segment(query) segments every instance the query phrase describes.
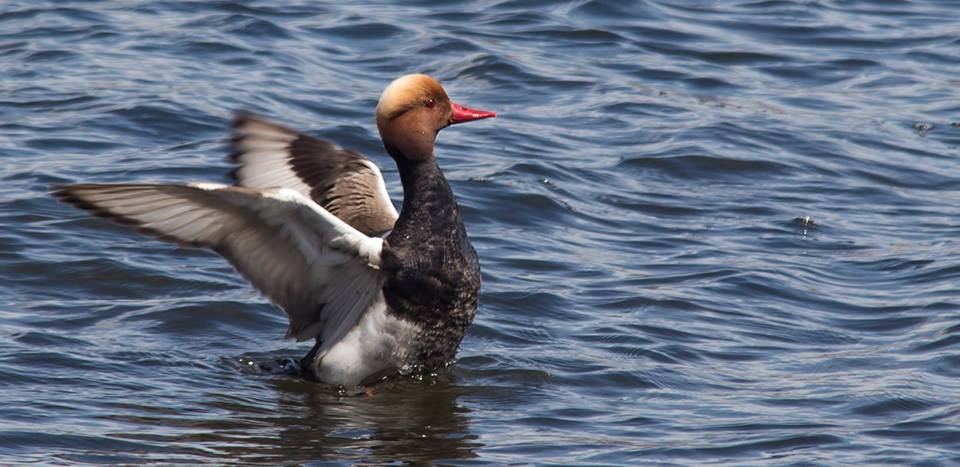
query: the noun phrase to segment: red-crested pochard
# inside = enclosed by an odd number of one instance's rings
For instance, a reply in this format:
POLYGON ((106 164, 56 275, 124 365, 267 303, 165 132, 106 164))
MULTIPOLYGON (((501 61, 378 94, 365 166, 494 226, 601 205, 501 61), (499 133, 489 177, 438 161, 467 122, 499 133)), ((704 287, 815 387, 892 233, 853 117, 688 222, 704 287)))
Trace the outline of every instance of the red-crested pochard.
POLYGON ((438 166, 433 149, 438 132, 449 125, 496 116, 491 112, 472 110, 452 102, 437 80, 420 73, 397 78, 384 90, 376 110, 376 122, 386 150, 396 162, 405 195, 400 213, 392 206, 379 168, 364 156, 245 113, 234 119, 235 186, 210 183, 172 184, 79 184, 60 187, 54 193, 59 199, 162 239, 184 245, 210 248, 228 260, 254 287, 285 311, 290 319, 287 337, 317 342, 300 363, 304 376, 330 384, 353 387, 399 371, 436 369, 451 361, 476 311, 480 286, 480 271, 477 256, 469 241, 450 186, 438 166))

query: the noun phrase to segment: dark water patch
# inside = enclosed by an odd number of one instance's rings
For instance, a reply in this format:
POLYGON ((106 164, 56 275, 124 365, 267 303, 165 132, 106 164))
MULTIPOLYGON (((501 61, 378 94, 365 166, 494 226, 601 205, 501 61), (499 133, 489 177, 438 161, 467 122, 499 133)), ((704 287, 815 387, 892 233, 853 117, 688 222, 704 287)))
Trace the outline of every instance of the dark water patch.
MULTIPOLYGON (((548 8, 556 6, 556 4, 547 0, 505 0, 494 4, 492 10, 508 11, 521 10, 521 11, 540 8, 548 8)), ((542 13, 540 20, 543 21, 542 13)))
POLYGON ((183 141, 187 139, 191 133, 198 136, 214 128, 223 127, 222 123, 210 120, 209 115, 201 115, 185 121, 181 115, 185 113, 185 107, 166 102, 157 102, 147 104, 121 108, 110 112, 111 117, 117 117, 126 121, 125 128, 134 135, 158 137, 164 141, 178 140, 183 141))
POLYGON ((955 378, 960 375, 960 356, 954 355, 944 355, 930 360, 927 366, 930 372, 935 374, 944 376, 950 378, 955 378))
POLYGON ((340 26, 336 26, 320 28, 305 28, 310 33, 341 39, 358 40, 366 41, 375 40, 385 40, 397 35, 404 33, 404 29, 390 24, 375 22, 365 22, 340 26))
POLYGON ((587 83, 581 80, 572 79, 571 75, 560 76, 537 73, 530 68, 498 56, 485 53, 469 55, 455 65, 455 70, 452 80, 470 80, 481 79, 508 87, 526 87, 535 89, 547 86, 574 87, 582 87, 587 83), (510 76, 523 78, 519 80, 509 79, 510 76))
POLYGON ((79 54, 68 50, 43 50, 24 54, 21 58, 27 63, 48 62, 59 62, 68 61, 71 59, 79 58, 79 54))
POLYGON ((102 262, 92 259, 40 264, 23 264, 18 270, 25 282, 42 278, 49 280, 60 280, 61 285, 60 293, 78 294, 89 293, 95 296, 106 294, 116 299, 135 299, 156 296, 149 291, 164 290, 186 292, 200 290, 211 291, 228 287, 211 280, 199 281, 194 278, 177 277, 162 271, 152 271, 148 269, 150 263, 146 261, 129 262, 125 261, 114 261, 102 262), (71 281, 71 277, 88 277, 91 276, 100 277, 97 283, 71 281))
POLYGON ((706 338, 706 336, 685 332, 681 330, 649 325, 627 325, 627 328, 642 332, 644 334, 653 336, 659 339, 671 342, 698 342, 706 338))
POLYGON ((960 344, 960 333, 948 335, 934 341, 921 344, 910 350, 913 352, 925 352, 938 351, 942 349, 949 349, 954 347, 958 344, 960 344))
MULTIPOLYGON (((795 83, 807 85, 825 85, 836 84, 847 80, 852 77, 848 68, 844 66, 837 67, 829 65, 815 65, 821 69, 818 70, 810 69, 814 67, 809 64, 801 64, 797 65, 781 65, 756 67, 757 70, 780 80, 788 80, 795 83)), ((803 107, 810 107, 809 103, 803 107)))
POLYGON ((233 44, 228 44, 223 42, 207 41, 190 41, 185 43, 181 47, 182 53, 204 57, 218 58, 226 54, 243 54, 250 52, 246 49, 233 44))
POLYGON ((269 40, 285 38, 289 37, 287 30, 266 19, 244 14, 225 14, 201 17, 185 22, 182 26, 186 29, 196 29, 213 28, 248 39, 253 37, 269 40))
POLYGON ((764 43, 794 43, 807 43, 816 39, 829 41, 829 38, 841 38, 854 34, 850 29, 844 26, 832 24, 805 25, 800 23, 798 16, 804 16, 811 15, 811 10, 805 9, 790 13, 794 22, 772 21, 759 22, 741 19, 733 20, 708 18, 700 20, 712 26, 727 30, 735 31, 755 39, 762 39, 764 43))
POLYGON ((605 203, 617 208, 622 208, 634 213, 643 213, 660 217, 682 217, 703 215, 703 210, 683 204, 679 200, 674 204, 655 203, 648 201, 634 201, 626 197, 615 195, 603 195, 596 200, 605 203))
POLYGON ((582 47, 592 44, 615 44, 626 40, 622 36, 610 31, 594 29, 541 29, 527 31, 525 32, 549 43, 554 47, 562 47, 562 44, 553 44, 554 41, 573 42, 582 47))
POLYGON ((720 78, 710 77, 704 78, 688 78, 683 80, 686 85, 694 90, 707 91, 720 92, 728 88, 733 88, 738 85, 735 84, 720 78))
POLYGON ((947 65, 954 63, 956 59, 955 56, 945 53, 939 53, 931 51, 918 50, 914 50, 904 53, 905 58, 912 59, 919 63, 927 64, 932 62, 947 65))
POLYGON ((633 21, 623 21, 629 23, 641 20, 655 20, 660 18, 656 7, 644 1, 611 2, 607 2, 595 0, 590 0, 575 7, 570 14, 581 14, 589 17, 602 18, 602 21, 614 21, 619 23, 623 20, 630 19, 633 21))
POLYGON ((486 302, 487 306, 511 310, 515 313, 521 313, 533 316, 540 316, 570 320, 582 319, 586 317, 573 313, 570 309, 569 302, 561 296, 555 294, 518 292, 503 292, 501 293, 491 293, 489 298, 486 302))
POLYGON ((511 12, 509 13, 502 13, 485 18, 478 18, 477 21, 490 26, 502 27, 523 26, 532 26, 540 24, 543 18, 541 14, 525 12, 511 12))
POLYGON ((219 302, 211 303, 197 303, 175 304, 144 313, 125 316, 124 321, 129 321, 131 326, 138 326, 138 322, 143 321, 152 333, 165 333, 177 336, 189 336, 194 334, 219 335, 225 338, 231 336, 231 327, 274 327, 278 337, 282 335, 283 329, 280 319, 282 311, 276 310, 265 310, 266 306, 256 307, 243 303, 219 302), (264 319, 276 316, 276 320, 264 319))
POLYGON ((39 40, 80 40, 98 34, 113 32, 112 28, 107 26, 99 26, 79 25, 77 26, 62 26, 36 27, 29 29, 23 30, 15 35, 9 35, 0 33, 0 38, 30 39, 39 40))
POLYGON ((29 331, 26 332, 16 333, 9 337, 21 344, 29 346, 57 347, 60 348, 67 346, 75 347, 80 346, 89 346, 94 344, 89 342, 67 336, 45 333, 29 331))
POLYGON ((682 30, 673 29, 654 24, 655 25, 625 25, 624 30, 628 31, 635 36, 637 40, 642 42, 652 40, 657 40, 662 43, 669 44, 691 42, 706 41, 708 38, 704 35, 682 30))
MULTIPOLYGON (((662 81, 671 84, 676 81, 686 79, 689 75, 681 70, 673 70, 650 68, 639 70, 639 72, 633 67, 629 67, 630 70, 638 74, 638 76, 646 80, 653 80, 662 81)), ((680 110, 680 108, 674 107, 675 109, 680 110)), ((619 68, 619 64, 614 66, 619 68)))
POLYGON ((500 214, 504 216, 507 225, 531 227, 555 224, 564 217, 570 214, 571 208, 558 200, 546 195, 533 193, 506 195, 502 197, 501 202, 507 206, 522 206, 523 210, 516 210, 500 214))
MULTIPOLYGON (((0 441, 3 445, 19 447, 14 452, 27 449, 52 450, 62 449, 72 451, 128 450, 142 453, 149 452, 168 452, 173 451, 177 449, 156 445, 122 440, 106 436, 59 434, 52 433, 48 434, 25 431, 7 430, 0 432, 0 441)), ((91 457, 95 458, 101 456, 93 456, 71 455, 63 455, 66 460, 83 461, 89 461, 91 457)), ((110 462, 121 462, 113 455, 102 457, 110 462)), ((126 458, 132 460, 138 457, 132 456, 126 458)))
POLYGON ((865 434, 881 438, 902 440, 907 439, 917 442, 921 442, 930 446, 941 446, 953 448, 960 442, 960 431, 952 427, 941 426, 936 429, 916 429, 908 426, 902 429, 866 430, 865 434))
POLYGON ((885 153, 896 153, 905 154, 921 158, 944 159, 950 159, 949 155, 920 146, 915 145, 908 141, 899 140, 891 141, 886 141, 861 135, 850 135, 851 141, 860 146, 885 153))
POLYGON ((764 175, 778 175, 790 173, 790 167, 782 163, 760 160, 751 160, 731 159, 705 155, 678 155, 669 157, 639 157, 626 159, 616 166, 628 169, 638 169, 642 171, 650 171, 661 172, 669 176, 685 179, 728 179, 747 178, 764 175))
POLYGON ((722 65, 753 65, 763 63, 780 63, 792 61, 789 57, 777 55, 760 53, 745 51, 737 51, 733 52, 725 51, 712 51, 708 52, 699 52, 692 56, 711 63, 722 65))
POLYGON ((228 1, 212 5, 214 10, 232 13, 248 15, 254 17, 279 17, 308 18, 330 13, 329 9, 317 4, 291 5, 251 4, 243 2, 228 1))
POLYGON ((93 23, 109 23, 108 17, 95 11, 87 9, 58 6, 53 8, 26 8, 18 10, 9 10, 4 12, 0 12, 0 22, 13 20, 22 21, 36 19, 41 16, 62 17, 59 19, 74 20, 84 20, 93 23))
POLYGON ((482 16, 474 12, 450 10, 446 10, 444 11, 440 11, 428 14, 427 17, 433 20, 453 23, 462 22, 470 22, 478 19, 482 16))
POLYGON ((60 149, 68 148, 73 151, 85 151, 89 152, 98 151, 103 151, 115 148, 118 144, 108 141, 97 141, 90 139, 40 138, 39 138, 37 139, 30 139, 24 140, 24 144, 29 147, 37 150, 46 151, 53 149, 60 149))
POLYGON ((7 355, 0 359, 3 364, 15 366, 28 364, 36 370, 47 370, 70 369, 79 372, 94 370, 103 366, 101 362, 96 362, 67 353, 56 351, 47 351, 23 350, 14 355, 7 355))
POLYGON ((454 55, 468 53, 480 53, 482 49, 472 42, 454 37, 443 37, 441 38, 434 38, 418 52, 423 54, 454 55))
POLYGON ((927 321, 924 317, 911 317, 907 317, 868 319, 833 319, 832 321, 839 327, 851 330, 874 332, 901 332, 907 329, 914 328, 927 321))
POLYGON ((830 445, 842 444, 844 440, 837 436, 825 434, 805 434, 801 435, 792 435, 770 440, 752 440, 727 442, 715 447, 666 448, 656 449, 654 453, 668 457, 676 456, 680 458, 703 459, 708 459, 715 456, 731 456, 735 458, 755 455, 760 452, 768 454, 793 452, 806 449, 822 449, 830 445))
MULTIPOLYGON (((59 95, 51 90, 45 90, 44 96, 28 97, 12 100, 0 100, 0 106, 7 106, 29 108, 42 108, 57 107, 64 108, 77 107, 77 110, 83 110, 85 106, 81 105, 99 101, 97 97, 89 95, 59 95)), ((19 125, 15 123, 7 123, 2 126, 9 129, 13 127, 30 128, 23 125, 19 125)))
POLYGON ((939 405, 934 401, 891 395, 878 401, 865 403, 854 408, 852 412, 857 415, 876 416, 882 417, 895 413, 924 411, 939 405))
POLYGON ((954 190, 960 187, 960 178, 940 175, 923 170, 917 170, 908 168, 898 167, 896 173, 887 173, 879 172, 876 168, 872 170, 855 170, 850 173, 857 176, 888 186, 903 187, 909 187, 915 189, 930 190, 934 191, 941 190, 954 190))

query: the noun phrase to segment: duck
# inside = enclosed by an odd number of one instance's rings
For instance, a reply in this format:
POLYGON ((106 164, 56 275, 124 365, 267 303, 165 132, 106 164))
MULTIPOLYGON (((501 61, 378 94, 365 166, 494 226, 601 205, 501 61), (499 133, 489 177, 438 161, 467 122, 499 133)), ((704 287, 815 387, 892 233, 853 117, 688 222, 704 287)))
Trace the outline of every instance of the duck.
POLYGON ((379 167, 363 155, 247 112, 236 113, 232 125, 233 185, 204 182, 177 184, 137 183, 102 184, 82 183, 55 187, 53 194, 59 200, 162 240, 185 246, 209 249, 226 259, 255 289, 285 312, 289 321, 286 338, 315 343, 298 364, 304 378, 344 388, 363 387, 394 375, 437 370, 451 362, 477 310, 481 281, 479 258, 469 239, 454 194, 438 164, 434 148, 439 131, 449 126, 497 116, 494 112, 473 109, 453 102, 437 79, 420 73, 396 78, 382 92, 375 110, 376 123, 385 151, 395 162, 404 193, 399 213, 393 206, 379 167))

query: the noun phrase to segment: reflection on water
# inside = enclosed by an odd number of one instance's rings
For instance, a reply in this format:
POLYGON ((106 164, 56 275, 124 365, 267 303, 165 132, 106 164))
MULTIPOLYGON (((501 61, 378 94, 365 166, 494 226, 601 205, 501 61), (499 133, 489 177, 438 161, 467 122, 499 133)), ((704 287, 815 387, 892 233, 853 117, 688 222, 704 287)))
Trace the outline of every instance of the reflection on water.
POLYGON ((387 384, 370 397, 363 396, 336 398, 314 384, 293 380, 279 380, 271 382, 278 394, 280 411, 285 417, 276 420, 282 428, 279 432, 280 441, 276 446, 262 452, 240 450, 244 456, 274 453, 279 458, 288 459, 289 452, 297 452, 303 460, 326 459, 333 453, 335 458, 390 462, 400 459, 408 461, 431 461, 439 459, 465 459, 475 457, 474 449, 481 446, 476 436, 469 432, 468 409, 458 404, 456 400, 468 390, 456 384, 452 376, 447 375, 424 382, 401 381, 387 384))
MULTIPOLYGON (((283 463, 320 461, 330 459, 392 462, 399 458, 413 463, 475 458, 475 449, 483 446, 469 430, 469 410, 457 401, 470 390, 457 384, 454 375, 444 374, 421 380, 406 379, 380 384, 373 395, 339 396, 333 388, 290 376, 272 377, 246 375, 245 387, 236 393, 208 392, 186 405, 177 406, 154 405, 155 400, 149 398, 138 403, 107 404, 101 418, 119 424, 118 429, 107 437, 140 443, 132 445, 156 459, 178 459, 195 461, 199 458, 228 458, 243 462, 283 463), (254 393, 250 392, 252 382, 259 382, 262 388, 254 393), (138 431, 120 431, 134 427, 149 427, 138 431), (273 394, 275 400, 265 400, 266 394, 273 394), (244 394, 256 394, 250 399, 244 394)), ((69 455, 63 459, 79 460, 87 455, 69 455)))

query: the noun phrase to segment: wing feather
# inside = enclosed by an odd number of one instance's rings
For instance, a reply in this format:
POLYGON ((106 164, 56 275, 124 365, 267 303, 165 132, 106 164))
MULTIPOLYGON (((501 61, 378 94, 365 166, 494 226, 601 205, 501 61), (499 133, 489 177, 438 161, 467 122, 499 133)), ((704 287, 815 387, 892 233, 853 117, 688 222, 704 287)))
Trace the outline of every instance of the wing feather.
POLYGON ((380 291, 383 279, 379 267, 382 239, 369 237, 348 225, 297 191, 285 188, 262 190, 211 184, 181 185, 129 184, 110 185, 81 184, 62 187, 54 193, 61 200, 166 240, 210 248, 224 257, 255 287, 288 314, 290 324, 287 335, 301 341, 317 337, 321 340, 321 354, 342 338, 357 322, 380 291))
POLYGON ((359 231, 369 236, 378 236, 391 229, 399 216, 390 199, 381 173, 377 166, 359 153, 339 148, 331 143, 294 131, 249 114, 240 114, 234 119, 233 160, 239 165, 232 173, 239 186, 263 189, 282 187, 296 190, 359 231))

